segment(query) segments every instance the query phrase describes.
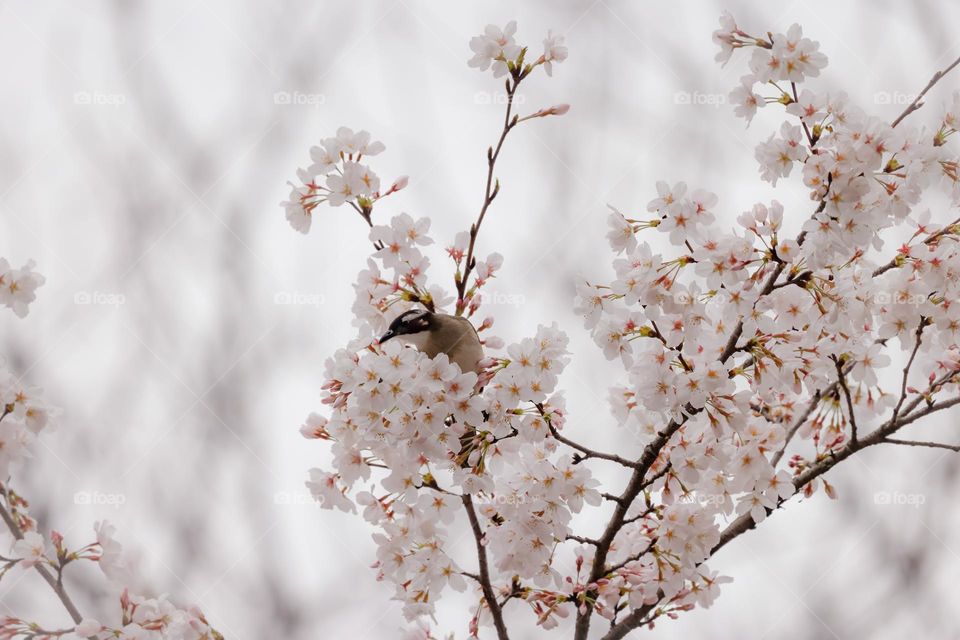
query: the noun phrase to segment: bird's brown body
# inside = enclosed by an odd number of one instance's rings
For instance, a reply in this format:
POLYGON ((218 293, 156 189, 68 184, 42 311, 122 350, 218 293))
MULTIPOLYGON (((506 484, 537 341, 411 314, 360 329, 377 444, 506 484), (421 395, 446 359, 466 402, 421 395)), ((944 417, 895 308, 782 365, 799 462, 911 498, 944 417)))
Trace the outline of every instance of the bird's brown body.
POLYGON ((482 346, 476 330, 470 321, 462 317, 436 313, 429 315, 429 325, 427 331, 398 336, 432 358, 444 352, 451 362, 457 364, 463 372, 481 372, 480 362, 484 357, 482 346))

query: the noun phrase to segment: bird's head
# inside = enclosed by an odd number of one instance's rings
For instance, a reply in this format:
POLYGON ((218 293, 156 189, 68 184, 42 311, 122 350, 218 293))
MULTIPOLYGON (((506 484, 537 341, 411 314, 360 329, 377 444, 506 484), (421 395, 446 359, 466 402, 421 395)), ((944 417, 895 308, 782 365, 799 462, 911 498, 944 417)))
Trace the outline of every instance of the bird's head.
POLYGON ((406 336, 408 340, 417 336, 417 334, 425 334, 431 330, 433 326, 433 315, 430 311, 424 310, 408 310, 400 315, 392 321, 387 331, 380 337, 379 341, 381 344, 395 337, 402 336, 406 336))

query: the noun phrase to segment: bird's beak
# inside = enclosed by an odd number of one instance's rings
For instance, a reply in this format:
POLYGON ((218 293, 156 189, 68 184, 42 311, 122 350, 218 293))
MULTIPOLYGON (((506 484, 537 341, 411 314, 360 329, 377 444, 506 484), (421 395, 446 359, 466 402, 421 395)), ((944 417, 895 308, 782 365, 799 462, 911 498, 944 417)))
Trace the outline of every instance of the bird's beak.
POLYGON ((388 330, 379 338, 378 343, 382 344, 397 335, 393 330, 388 330))

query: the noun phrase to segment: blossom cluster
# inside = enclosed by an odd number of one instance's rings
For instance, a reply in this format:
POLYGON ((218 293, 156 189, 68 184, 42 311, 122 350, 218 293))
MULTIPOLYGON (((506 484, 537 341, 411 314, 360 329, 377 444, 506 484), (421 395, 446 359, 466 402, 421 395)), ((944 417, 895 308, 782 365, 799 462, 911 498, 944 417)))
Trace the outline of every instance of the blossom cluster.
MULTIPOLYGON (((797 169, 816 207, 788 236, 781 203, 758 203, 740 215, 732 232, 716 228, 716 195, 661 181, 647 209, 651 216, 628 217, 615 210, 609 216, 614 278, 605 284, 582 282, 577 304, 595 341, 608 357, 622 360, 628 381, 611 391, 611 409, 620 422, 649 445, 667 425, 680 426, 661 450, 652 470, 663 475, 649 486, 660 498, 635 506, 639 519, 623 530, 617 554, 631 559, 613 577, 613 594, 639 586, 630 596, 631 606, 664 600, 680 607, 706 593, 698 575, 718 538, 723 515, 748 514, 758 523, 797 490, 793 478, 855 437, 856 426, 876 425, 897 405, 900 388, 879 384, 894 345, 907 357, 913 352, 929 385, 917 388, 903 384, 908 398, 957 389, 958 315, 953 301, 960 293, 957 220, 943 225, 932 222, 929 210, 916 211, 923 194, 940 183, 957 202, 956 158, 943 145, 955 122, 952 105, 937 132, 893 126, 850 105, 845 97, 796 91, 796 83, 817 75, 826 62, 815 42, 802 38, 799 26, 764 40, 750 38, 726 15, 716 36, 724 63, 738 47, 756 46, 741 88, 734 90, 734 99, 764 82, 780 94, 765 102, 782 104, 785 118, 778 132, 756 148, 762 178, 774 184, 797 169), (815 407, 798 432, 814 446, 811 454, 790 459, 792 473, 775 467, 786 445, 787 428, 812 399, 815 407), (684 523, 683 532, 668 531, 681 553, 670 552, 662 527, 671 520, 684 523), (884 250, 895 233, 907 238, 896 251, 884 250), (638 584, 633 571, 658 577, 650 585, 638 584), (664 239, 673 251, 657 252, 664 239), (841 398, 849 385, 850 406, 841 398), (777 82, 792 83, 790 92, 777 82)), ((740 100, 737 114, 750 119, 763 99, 740 100)), ((815 482, 803 487, 807 495, 817 488, 815 482)))
POLYGON ((376 201, 405 187, 407 183, 406 177, 398 178, 385 192, 381 193, 380 177, 367 165, 360 162, 363 158, 375 156, 386 149, 382 142, 372 140, 369 132, 363 130, 356 132, 346 127, 340 127, 335 136, 323 140, 321 144, 310 149, 312 164, 305 169, 299 169, 297 173, 300 184, 290 183, 291 190, 288 201, 281 203, 285 210, 286 218, 294 229, 305 234, 309 232, 314 209, 324 201, 334 208, 347 203, 368 217, 376 201))
MULTIPOLYGON (((600 501, 589 471, 557 456, 548 426, 563 428, 564 398, 554 392, 566 359, 567 337, 554 326, 540 326, 535 335, 508 346, 502 356, 491 355, 502 342, 485 338, 489 358, 483 373, 463 372, 442 353, 433 359, 393 341, 379 346, 375 339, 395 316, 417 303, 440 310, 454 301, 441 287, 426 285, 428 261, 419 248, 430 245, 427 221, 401 215, 370 233, 384 243, 356 284, 358 339, 347 349, 340 350, 326 364, 325 402, 334 409, 329 419, 312 413, 301 430, 305 437, 332 441, 333 471, 312 469, 307 485, 323 507, 349 511, 360 505, 366 518, 382 530, 377 535, 379 576, 393 583, 410 619, 431 614, 437 597, 445 587, 464 588, 463 569, 448 554, 452 521, 462 507, 462 496, 473 496, 485 524, 487 544, 497 558, 495 568, 504 578, 515 575, 557 588, 561 577, 551 569, 552 547, 570 533, 571 514, 600 501)), ((478 287, 491 276, 500 258, 492 257, 477 272, 478 287)))
MULTIPOLYGON (((0 579, 13 569, 44 571, 62 587, 64 570, 75 561, 95 561, 109 581, 120 588, 121 624, 115 627, 103 625, 94 618, 81 618, 73 611, 76 627, 51 632, 35 622, 7 614, 0 622, 0 637, 12 639, 70 637, 133 640, 216 640, 222 638, 207 622, 202 613, 195 607, 181 608, 170 602, 166 596, 150 598, 132 594, 126 586, 138 581, 133 559, 115 539, 115 528, 106 521, 95 523, 96 540, 79 549, 69 549, 63 536, 55 530, 44 537, 37 521, 29 513, 29 503, 12 489, 7 479, 32 457, 31 446, 42 432, 51 431, 60 410, 44 400, 41 389, 26 385, 4 366, 0 371, 0 475, 4 480, 0 485, 0 510, 13 539, 10 554, 0 558, 0 579)), ((44 281, 43 276, 34 271, 32 261, 19 270, 10 269, 7 261, 0 257, 0 299, 20 318, 28 313, 28 304, 35 299, 35 291, 44 281)))
MULTIPOLYGON (((522 67, 527 48, 518 44, 515 39, 517 27, 516 21, 511 21, 502 29, 494 25, 487 25, 483 34, 473 37, 469 43, 474 55, 468 62, 469 66, 482 71, 492 69, 494 77, 498 78, 515 72, 522 67)), ((567 59, 568 50, 564 43, 564 37, 549 31, 543 42, 543 53, 531 66, 542 64, 548 76, 552 76, 554 62, 560 63, 567 59)))
POLYGON ((9 477, 10 473, 31 457, 30 446, 41 432, 52 427, 52 420, 60 410, 44 401, 41 388, 26 385, 3 365, 0 369, 0 404, 3 408, 0 424, 0 475, 4 478, 9 477))
MULTIPOLYGON (((760 37, 750 36, 726 13, 714 37, 725 65, 739 49, 753 47, 746 73, 732 94, 736 115, 750 122, 761 106, 778 121, 756 151, 761 178, 773 185, 792 177, 802 181, 813 204, 803 213, 776 201, 751 204, 737 216, 724 216, 715 193, 663 180, 642 214, 612 210, 608 218, 611 268, 604 277, 578 283, 576 307, 598 348, 623 367, 622 378, 610 389, 610 412, 643 448, 640 456, 604 455, 561 434, 568 418, 558 378, 568 362, 567 337, 555 324, 509 344, 487 334, 495 318, 475 324, 487 357, 479 372, 462 371, 442 353, 432 359, 414 349, 376 341, 393 319, 414 307, 473 319, 483 302, 482 287, 503 265, 502 255, 473 258, 479 225, 500 187, 493 170, 500 145, 488 152, 489 184, 479 220, 444 246, 453 265, 456 296, 430 279, 429 221, 402 214, 370 230, 375 252, 358 278, 353 313, 358 337, 327 361, 324 388, 329 415, 310 414, 302 434, 332 443, 332 469, 311 469, 308 485, 322 507, 361 512, 376 529, 378 577, 391 583, 417 638, 432 638, 428 621, 443 590, 477 586, 479 604, 468 626, 472 637, 488 622, 502 634, 501 605, 522 600, 545 629, 575 615, 578 638, 585 638, 593 613, 632 628, 713 603, 727 578, 706 565, 735 523, 758 524, 797 492, 837 494, 819 472, 846 454, 868 428, 916 420, 945 393, 956 393, 960 376, 960 316, 953 301, 960 295, 960 220, 934 221, 922 198, 944 193, 959 203, 958 159, 947 145, 960 120, 960 96, 955 97, 934 129, 915 128, 869 116, 840 93, 826 94, 803 84, 822 72, 828 60, 798 26, 760 37), (601 493, 588 462, 618 463, 633 474, 623 493, 601 493), (607 500, 616 511, 597 538, 574 532, 574 516, 607 500), (477 542, 479 573, 455 555, 451 539, 464 510, 477 542), (883 371, 895 356, 910 362, 892 386, 883 371), (793 439, 800 452, 785 456, 793 439)), ((561 38, 548 33, 543 55, 530 64, 513 22, 471 39, 471 67, 505 77, 511 98, 519 81, 541 64, 547 73, 568 55, 561 38)), ((525 118, 511 117, 509 100, 503 137, 525 118)), ((527 117, 563 113, 565 104, 527 117)))

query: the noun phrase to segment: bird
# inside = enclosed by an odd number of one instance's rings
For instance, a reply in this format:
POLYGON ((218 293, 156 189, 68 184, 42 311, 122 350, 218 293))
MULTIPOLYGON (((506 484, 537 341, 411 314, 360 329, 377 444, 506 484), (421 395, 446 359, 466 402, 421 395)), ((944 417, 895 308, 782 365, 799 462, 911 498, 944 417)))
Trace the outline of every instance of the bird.
POLYGON ((395 338, 412 345, 432 359, 441 353, 447 354, 451 363, 457 364, 464 373, 473 372, 479 375, 482 371, 481 362, 485 357, 479 336, 472 323, 465 318, 426 310, 412 309, 401 314, 393 320, 388 329, 379 339, 380 344, 395 338))
MULTIPOLYGON (((457 364, 463 373, 473 372, 479 375, 483 369, 481 363, 484 358, 483 348, 478 333, 470 321, 462 317, 422 310, 413 309, 402 313, 389 325, 388 329, 379 339, 380 345, 394 337, 412 345, 432 359, 441 353, 447 354, 451 363, 457 364)), ((471 454, 479 444, 476 439, 478 431, 475 427, 467 425, 466 431, 459 437, 460 449, 454 458, 461 467, 467 467, 471 454)), ((455 421, 451 415, 446 421, 448 427, 453 425, 455 421)), ((482 411, 485 422, 489 418, 487 411, 482 411)))

